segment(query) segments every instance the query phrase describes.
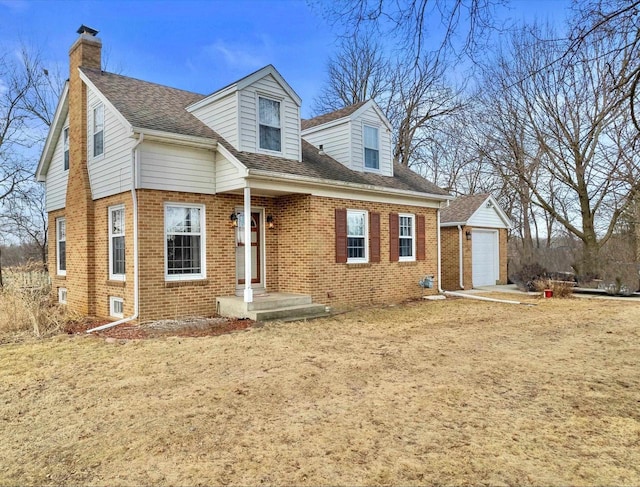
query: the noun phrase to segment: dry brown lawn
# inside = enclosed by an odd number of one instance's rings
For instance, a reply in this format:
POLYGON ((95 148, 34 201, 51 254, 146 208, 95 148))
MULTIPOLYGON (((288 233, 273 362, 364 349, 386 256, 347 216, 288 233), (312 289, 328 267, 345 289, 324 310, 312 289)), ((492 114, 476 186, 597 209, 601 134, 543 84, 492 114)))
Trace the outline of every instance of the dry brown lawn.
POLYGON ((377 484, 518 485, 640 485, 640 305, 627 302, 585 299, 535 300, 530 307, 456 299, 366 310, 306 323, 278 323, 218 337, 133 340, 110 343, 99 337, 66 336, 0 345, 0 485, 373 485, 377 484))

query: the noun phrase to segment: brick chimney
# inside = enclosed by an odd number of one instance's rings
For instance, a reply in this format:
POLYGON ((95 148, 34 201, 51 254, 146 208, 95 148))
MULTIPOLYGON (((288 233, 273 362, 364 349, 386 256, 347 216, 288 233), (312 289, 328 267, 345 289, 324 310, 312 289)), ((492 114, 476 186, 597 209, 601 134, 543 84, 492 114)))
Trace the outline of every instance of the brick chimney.
POLYGON ((69 54, 70 69, 69 80, 69 168, 65 215, 66 219, 67 263, 66 285, 68 294, 67 301, 69 309, 87 315, 95 315, 95 234, 94 205, 92 197, 87 166, 88 153, 87 148, 88 135, 87 116, 87 87, 81 79, 78 68, 83 67, 97 69, 101 69, 101 40, 96 37, 97 31, 83 25, 77 31, 79 36, 70 49, 69 54))

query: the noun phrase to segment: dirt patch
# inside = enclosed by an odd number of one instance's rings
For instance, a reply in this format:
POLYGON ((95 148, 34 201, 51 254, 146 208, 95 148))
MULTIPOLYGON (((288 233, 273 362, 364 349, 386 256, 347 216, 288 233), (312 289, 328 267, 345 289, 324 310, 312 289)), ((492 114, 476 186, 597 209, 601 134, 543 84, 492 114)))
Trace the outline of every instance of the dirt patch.
MULTIPOLYGON (((176 337, 193 337, 216 336, 237 331, 245 330, 251 327, 260 325, 256 322, 248 319, 240 319, 220 317, 194 317, 178 320, 162 320, 146 322, 139 324, 129 324, 125 323, 108 329, 92 332, 92 335, 106 338, 121 339, 145 339, 175 336, 176 337)), ((64 330, 67 334, 86 335, 86 331, 110 322, 87 319, 68 323, 64 330)))
POLYGON ((379 307, 308 322, 274 323, 213 337, 188 338, 165 336, 150 340, 115 340, 75 335, 0 345, 0 485, 442 485, 640 485, 640 306, 633 303, 583 299, 537 299, 527 306, 458 299, 379 307))

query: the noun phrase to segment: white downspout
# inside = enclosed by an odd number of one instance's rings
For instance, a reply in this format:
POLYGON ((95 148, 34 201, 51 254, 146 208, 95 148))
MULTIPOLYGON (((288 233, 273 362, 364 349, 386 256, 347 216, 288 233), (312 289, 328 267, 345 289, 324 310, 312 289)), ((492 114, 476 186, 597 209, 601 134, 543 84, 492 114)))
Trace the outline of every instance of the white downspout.
POLYGON ((440 219, 440 207, 438 207, 437 212, 437 269, 438 289, 437 287, 439 293, 444 293, 441 284, 441 279, 442 275, 441 270, 441 242, 440 219))
POLYGON ((459 236, 459 285, 462 290, 464 290, 464 285, 463 252, 463 233, 462 226, 458 224, 459 236))
POLYGON ((87 330, 86 334, 107 329, 137 319, 139 314, 139 270, 138 247, 138 206, 136 190, 139 161, 139 157, 138 146, 144 141, 144 134, 140 133, 137 141, 132 149, 132 163, 131 186, 131 190, 133 210, 133 243, 134 265, 134 312, 131 316, 87 330))

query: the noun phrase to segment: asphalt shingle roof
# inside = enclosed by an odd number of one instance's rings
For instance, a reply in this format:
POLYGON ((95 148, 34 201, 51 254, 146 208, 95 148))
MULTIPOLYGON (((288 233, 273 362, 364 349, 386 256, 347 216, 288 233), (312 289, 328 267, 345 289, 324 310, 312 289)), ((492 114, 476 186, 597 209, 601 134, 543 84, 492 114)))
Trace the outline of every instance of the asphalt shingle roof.
POLYGON ((343 118, 349 116, 359 108, 367 102, 363 101, 326 114, 321 115, 310 119, 305 119, 301 120, 301 127, 303 131, 309 128, 343 118))
MULTIPOLYGON (((211 138, 224 146, 242 163, 249 169, 356 184, 368 185, 394 189, 427 193, 434 195, 448 195, 445 191, 404 166, 394 164, 394 177, 363 172, 354 171, 341 164, 329 156, 319 154, 319 150, 303 139, 302 144, 302 162, 263 154, 238 151, 221 136, 187 111, 186 107, 204 98, 203 95, 102 71, 83 67, 82 71, 100 91, 126 119, 134 127, 192 136, 211 138)), ((314 119, 324 119, 321 123, 346 116, 359 108, 362 103, 314 119)))
POLYGON ((491 194, 477 194, 460 197, 450 202, 449 206, 441 210, 441 223, 460 223, 467 222, 471 217, 489 197, 491 194))

